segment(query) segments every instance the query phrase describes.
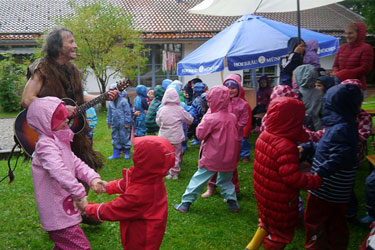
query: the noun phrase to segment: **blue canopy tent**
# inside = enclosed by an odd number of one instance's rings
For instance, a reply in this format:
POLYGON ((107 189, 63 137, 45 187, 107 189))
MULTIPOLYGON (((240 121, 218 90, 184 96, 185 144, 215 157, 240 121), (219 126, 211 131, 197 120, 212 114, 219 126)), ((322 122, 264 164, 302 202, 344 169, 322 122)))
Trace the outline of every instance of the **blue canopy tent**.
MULTIPOLYGON (((253 15, 245 15, 231 25, 203 44, 183 59, 177 65, 177 75, 182 76, 203 75, 223 71, 226 65, 230 71, 248 69, 252 69, 270 66, 279 64, 280 57, 287 54, 287 41, 292 37, 297 37, 297 27, 295 26, 253 15)), ((319 45, 319 49, 318 53, 319 57, 327 56, 336 53, 339 46, 339 39, 335 37, 312 31, 305 29, 301 29, 301 36, 303 40, 317 39, 319 45)))

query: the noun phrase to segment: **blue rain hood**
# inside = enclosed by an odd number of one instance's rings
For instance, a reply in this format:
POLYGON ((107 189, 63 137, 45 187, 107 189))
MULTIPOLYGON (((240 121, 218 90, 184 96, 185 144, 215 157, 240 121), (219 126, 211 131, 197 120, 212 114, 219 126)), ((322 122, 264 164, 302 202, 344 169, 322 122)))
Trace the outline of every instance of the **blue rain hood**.
POLYGON ((332 87, 328 90, 323 99, 324 103, 324 115, 322 119, 323 125, 327 126, 331 126, 336 124, 345 122, 354 123, 359 112, 362 99, 361 91, 357 86, 350 84, 344 84, 332 87))

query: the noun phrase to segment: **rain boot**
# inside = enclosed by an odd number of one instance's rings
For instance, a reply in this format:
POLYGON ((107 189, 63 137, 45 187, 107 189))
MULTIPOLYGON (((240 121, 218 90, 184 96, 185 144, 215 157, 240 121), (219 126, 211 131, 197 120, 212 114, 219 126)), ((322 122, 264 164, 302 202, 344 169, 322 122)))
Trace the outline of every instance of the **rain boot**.
POLYGON ((125 154, 124 159, 130 159, 130 151, 128 148, 126 151, 125 149, 125 154))
POLYGON ((200 196, 203 198, 207 198, 214 195, 216 192, 216 187, 207 186, 207 191, 200 196))
POLYGON ((115 148, 113 148, 113 155, 107 158, 107 159, 111 159, 109 160, 114 159, 119 159, 120 157, 120 150, 115 148))

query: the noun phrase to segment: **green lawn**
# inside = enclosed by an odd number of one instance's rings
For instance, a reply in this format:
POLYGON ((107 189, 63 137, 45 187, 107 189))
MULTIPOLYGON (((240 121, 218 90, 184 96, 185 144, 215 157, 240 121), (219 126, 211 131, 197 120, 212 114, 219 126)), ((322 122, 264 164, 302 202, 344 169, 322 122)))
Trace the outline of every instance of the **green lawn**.
MULTIPOLYGON (((182 170, 179 180, 166 180, 169 206, 169 214, 167 228, 161 249, 166 250, 178 249, 187 250, 205 250, 209 249, 222 250, 244 249, 257 228, 257 207, 253 193, 252 178, 253 163, 240 163, 238 167, 241 186, 241 191, 239 198, 241 209, 239 213, 230 213, 220 194, 205 200, 199 197, 193 204, 188 214, 181 214, 173 209, 173 205, 179 202, 184 191, 191 177, 197 168, 198 146, 190 147, 185 154, 182 165, 182 170)), ((41 229, 38 215, 34 199, 30 162, 18 166, 15 172, 15 182, 9 185, 5 182, 0 183, 0 219, 1 223, 0 232, 0 249, 52 249, 52 242, 48 239, 48 234, 41 229)), ((113 250, 121 248, 119 232, 119 226, 117 222, 106 222, 99 226, 82 226, 91 244, 93 249, 113 250)), ((99 116, 99 122, 94 139, 95 148, 106 157, 110 156, 112 152, 110 131, 105 125, 105 112, 101 112, 99 116)), ((120 178, 122 168, 131 166, 131 160, 117 159, 119 160, 106 161, 105 166, 100 172, 103 179, 108 180, 120 178)), ((365 179, 370 170, 367 162, 364 162, 357 173, 356 191, 360 204, 359 218, 365 214, 364 201, 364 187, 365 179)), ((351 233, 349 249, 358 249, 361 243, 369 231, 367 226, 354 223, 349 223, 351 233)), ((294 241, 285 249, 304 249, 304 232, 303 228, 297 228, 294 241)), ((90 191, 89 202, 104 202, 115 198, 104 194, 98 195, 90 191)), ((6 161, 0 161, 0 177, 6 175, 7 171, 6 161)), ((251 139, 253 146, 257 135, 252 135, 251 139)), ((306 198, 306 192, 302 191, 302 196, 306 198)))

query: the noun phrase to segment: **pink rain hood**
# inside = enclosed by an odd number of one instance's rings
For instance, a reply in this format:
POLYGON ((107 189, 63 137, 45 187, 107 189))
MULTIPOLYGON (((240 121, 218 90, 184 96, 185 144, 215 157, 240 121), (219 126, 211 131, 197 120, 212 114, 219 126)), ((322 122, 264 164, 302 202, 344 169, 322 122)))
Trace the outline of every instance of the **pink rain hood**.
POLYGON ((238 158, 236 153, 239 149, 239 142, 243 136, 238 136, 237 119, 233 113, 228 112, 227 107, 230 101, 228 88, 224 86, 215 86, 214 88, 210 89, 207 95, 207 100, 211 109, 203 117, 201 122, 196 129, 196 135, 199 140, 202 140, 202 144, 200 150, 200 157, 198 164, 200 168, 205 167, 207 170, 212 171, 226 172, 233 171, 236 167, 238 158))

